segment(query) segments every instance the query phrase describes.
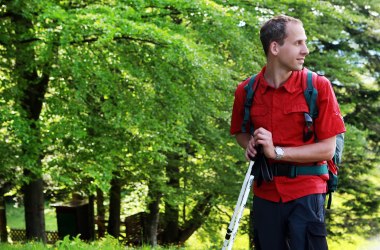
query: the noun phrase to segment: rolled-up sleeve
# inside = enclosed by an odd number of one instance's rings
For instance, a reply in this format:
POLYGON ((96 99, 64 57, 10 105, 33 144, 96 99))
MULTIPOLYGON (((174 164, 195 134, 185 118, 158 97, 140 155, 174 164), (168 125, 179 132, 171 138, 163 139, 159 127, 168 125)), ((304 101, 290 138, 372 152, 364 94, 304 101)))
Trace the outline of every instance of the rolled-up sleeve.
POLYGON ((242 132, 241 128, 244 118, 244 105, 246 97, 246 93, 244 89, 244 87, 248 82, 248 80, 241 82, 237 87, 235 91, 233 108, 232 112, 230 128, 230 134, 233 135, 237 134, 242 132))
POLYGON ((319 111, 318 116, 315 120, 315 127, 317 138, 320 140, 326 139, 346 131, 344 123, 343 118, 340 111, 339 105, 331 84, 328 79, 324 77, 318 76, 317 79, 318 98, 317 105, 319 111))

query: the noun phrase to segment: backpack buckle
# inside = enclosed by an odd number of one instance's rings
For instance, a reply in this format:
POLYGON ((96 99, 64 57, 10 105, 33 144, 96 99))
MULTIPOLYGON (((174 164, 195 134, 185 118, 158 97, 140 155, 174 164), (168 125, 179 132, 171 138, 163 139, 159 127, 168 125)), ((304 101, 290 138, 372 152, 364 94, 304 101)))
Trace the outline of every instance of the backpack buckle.
POLYGON ((304 142, 306 142, 311 139, 314 133, 313 128, 313 120, 309 113, 306 113, 305 111, 304 116, 305 120, 305 124, 303 138, 304 142))

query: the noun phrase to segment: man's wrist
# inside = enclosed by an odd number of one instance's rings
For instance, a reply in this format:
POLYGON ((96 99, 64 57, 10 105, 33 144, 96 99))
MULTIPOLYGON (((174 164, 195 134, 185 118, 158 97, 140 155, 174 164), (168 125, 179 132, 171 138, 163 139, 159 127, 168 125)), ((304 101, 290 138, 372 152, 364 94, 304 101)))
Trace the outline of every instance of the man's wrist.
POLYGON ((278 146, 275 146, 274 151, 275 155, 274 159, 277 160, 281 160, 284 156, 285 152, 283 148, 278 146))

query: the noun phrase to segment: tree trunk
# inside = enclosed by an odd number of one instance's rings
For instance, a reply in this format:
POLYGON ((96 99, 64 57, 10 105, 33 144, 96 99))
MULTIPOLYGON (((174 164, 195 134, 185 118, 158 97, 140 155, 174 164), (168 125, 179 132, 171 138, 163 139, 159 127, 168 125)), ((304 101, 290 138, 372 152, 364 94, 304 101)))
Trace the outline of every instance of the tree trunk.
POLYGON ((105 213, 104 198, 104 194, 102 190, 101 189, 97 189, 97 218, 98 234, 98 238, 101 238, 105 236, 106 229, 105 222, 105 213))
POLYGON ((157 240, 159 225, 159 207, 161 196, 162 196, 160 192, 157 192, 156 188, 155 190, 152 184, 149 185, 148 199, 149 201, 148 206, 148 210, 149 210, 146 217, 146 221, 144 223, 144 242, 154 247, 157 246, 158 241, 157 240))
MULTIPOLYGON (((9 15, 15 28, 12 43, 15 44, 14 50, 16 56, 14 72, 18 86, 22 93, 20 100, 20 105, 23 110, 23 114, 30 125, 30 131, 29 138, 22 143, 23 150, 26 166, 25 164, 24 174, 27 180, 23 186, 25 210, 26 236, 28 240, 39 240, 46 242, 44 211, 43 183, 41 169, 41 161, 43 157, 40 140, 40 133, 38 123, 49 79, 49 72, 51 63, 43 68, 39 69, 42 74, 41 78, 38 74, 35 62, 35 37, 33 23, 30 19, 21 13, 23 9, 9 9, 9 15)), ((52 49, 57 49, 56 46, 52 49)))
POLYGON ((44 95, 48 80, 46 79, 36 84, 31 83, 25 91, 23 96, 22 105, 30 120, 31 131, 33 131, 33 135, 31 135, 31 142, 23 145, 25 157, 36 162, 35 166, 25 166, 24 172, 24 176, 30 180, 23 185, 24 197, 25 215, 26 231, 26 236, 28 240, 39 240, 46 242, 45 224, 44 215, 44 203, 42 172, 40 172, 41 167, 41 160, 43 156, 41 151, 33 152, 35 148, 40 146, 40 132, 35 122, 38 120, 42 107, 42 100, 39 96, 44 95))
POLYGON ((95 225, 94 208, 94 203, 95 199, 94 195, 90 195, 89 198, 89 220, 88 218, 89 224, 89 230, 90 240, 95 240, 96 236, 95 235, 95 225))
POLYGON ((3 188, 0 188, 0 242, 7 242, 8 237, 7 230, 6 225, 7 227, 6 216, 6 205, 4 197, 4 193, 3 188))
MULTIPOLYGON (((31 181, 23 186, 24 194, 25 219, 26 231, 26 236, 27 240, 41 240, 46 243, 46 241, 44 211, 43 182, 42 179, 35 178, 35 179, 31 181)), ((29 171, 25 171, 26 175, 30 176, 30 173, 26 173, 29 171)))
POLYGON ((114 175, 111 181, 110 197, 109 216, 108 223, 108 227, 107 229, 108 233, 116 238, 118 238, 120 234, 120 222, 121 200, 121 182, 118 173, 114 173, 114 175))
POLYGON ((191 215, 191 220, 185 222, 183 229, 180 234, 178 242, 179 246, 180 245, 184 244, 185 241, 189 239, 192 234, 198 229, 201 227, 204 222, 205 218, 210 214, 212 206, 211 205, 211 201, 214 195, 210 194, 204 194, 204 199, 199 201, 198 202, 194 207, 192 210, 191 215))
MULTIPOLYGON (((179 224, 179 212, 178 205, 174 204, 167 200, 165 200, 164 228, 163 235, 163 244, 174 244, 178 243, 179 231, 180 231, 179 224)), ((166 167, 166 174, 169 178, 168 182, 168 186, 178 191, 180 185, 179 178, 179 174, 180 170, 178 166, 179 165, 178 156, 169 157, 169 161, 166 167)))
POLYGON ((179 223, 179 212, 178 208, 174 207, 171 205, 167 203, 165 203, 165 209, 164 220, 165 225, 163 235, 163 240, 162 244, 167 245, 173 244, 177 244, 179 239, 179 230, 180 232, 179 223))

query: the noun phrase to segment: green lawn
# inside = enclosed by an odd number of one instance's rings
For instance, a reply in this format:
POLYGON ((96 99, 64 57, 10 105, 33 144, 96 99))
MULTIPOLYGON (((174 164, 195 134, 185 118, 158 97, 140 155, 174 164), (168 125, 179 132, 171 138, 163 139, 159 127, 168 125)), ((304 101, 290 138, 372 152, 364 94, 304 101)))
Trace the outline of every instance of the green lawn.
MULTIPOLYGON (((23 206, 17 206, 14 204, 8 204, 10 203, 6 204, 6 212, 7 224, 9 228, 16 229, 25 229, 24 208, 23 206)), ((45 207, 45 222, 46 230, 49 231, 57 231, 57 223, 55 209, 46 204, 45 207)))
POLYGON ((180 250, 185 248, 171 247, 165 247, 167 248, 159 247, 153 248, 149 246, 145 246, 137 248, 127 247, 119 243, 119 241, 111 237, 106 237, 97 241, 89 243, 86 243, 77 238, 70 240, 66 237, 64 240, 60 241, 55 245, 45 245, 41 243, 37 242, 24 244, 0 244, 0 249, 3 250, 21 250, 19 249, 26 250, 48 250, 46 249, 63 250, 132 250, 136 249, 141 250, 180 250))
MULTIPOLYGON (((60 241, 55 245, 44 245, 41 243, 15 244, 14 245, 8 244, 0 244, 0 249, 5 250, 17 250, 21 249, 26 250, 45 250, 49 249, 60 250, 78 250, 120 250, 118 249, 131 250, 135 249, 142 250, 196 250, 205 250, 210 248, 205 248, 183 247, 185 248, 171 247, 165 248, 161 247, 153 248, 149 246, 142 247, 138 248, 132 248, 126 247, 122 245, 115 239, 110 237, 105 238, 94 242, 89 243, 85 243, 77 239, 72 240, 66 239, 60 241)), ((375 241, 365 241, 362 239, 356 239, 358 244, 351 244, 347 242, 336 243, 330 244, 329 249, 334 250, 338 250, 342 249, 349 250, 374 250, 379 249, 380 238, 377 242, 375 241)), ((246 249, 237 247, 235 248, 236 244, 235 244, 233 249, 246 249)))
MULTIPOLYGON (((23 249, 43 250, 48 249, 86 249, 103 249, 107 250, 130 249, 134 249, 145 250, 152 249, 151 247, 133 248, 126 248, 123 246, 116 240, 110 237, 105 238, 88 244, 76 239, 72 240, 66 239, 60 241, 55 245, 44 245, 40 243, 16 244, 0 244, 0 249, 4 250, 23 249)), ((342 249, 349 250, 371 250, 380 249, 380 235, 370 240, 367 240, 359 236, 351 235, 338 242, 329 240, 329 249, 334 250, 338 250, 342 249)), ((6 208, 7 216, 7 223, 9 228, 16 229, 25 229, 24 214, 24 210, 23 206, 17 207, 11 204, 7 204, 6 208)), ((154 248, 160 250, 178 249, 195 250, 209 249, 211 248, 206 246, 211 243, 198 238, 196 233, 188 241, 185 248, 154 248)), ((45 209, 46 231, 57 231, 57 226, 55 209, 46 204, 45 209)), ((234 249, 245 249, 248 244, 248 239, 247 235, 238 235, 234 245, 234 249)), ((220 239, 223 239, 225 232, 221 232, 220 239)))

